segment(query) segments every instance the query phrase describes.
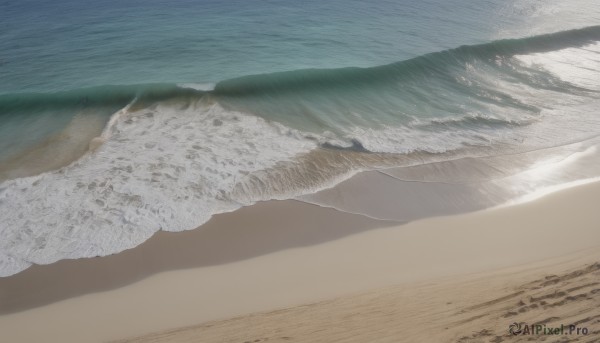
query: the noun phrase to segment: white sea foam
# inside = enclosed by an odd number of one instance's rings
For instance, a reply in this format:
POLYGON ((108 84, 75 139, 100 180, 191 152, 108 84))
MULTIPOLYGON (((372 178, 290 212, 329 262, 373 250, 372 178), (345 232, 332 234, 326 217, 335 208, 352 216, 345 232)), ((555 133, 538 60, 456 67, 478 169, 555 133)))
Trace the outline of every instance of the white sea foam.
POLYGON ((177 84, 178 87, 185 88, 193 89, 203 91, 209 91, 213 90, 216 84, 214 83, 180 83, 182 84, 177 84))
POLYGON ((135 112, 124 110, 115 116, 103 135, 107 139, 96 151, 59 170, 32 177, 6 181, 0 185, 0 215, 3 219, 0 228, 0 276, 6 276, 26 268, 30 263, 47 264, 61 259, 100 256, 119 252, 142 243, 158 230, 177 231, 195 228, 209 219, 211 215, 236 209, 240 205, 228 194, 239 180, 250 173, 268 168, 314 148, 317 143, 287 134, 288 129, 257 117, 223 110, 220 106, 194 103, 182 110, 179 106, 161 105, 135 112))
MULTIPOLYGON (((101 256, 119 252, 139 245, 158 230, 177 231, 193 229, 204 223, 214 214, 231 211, 259 200, 290 198, 332 186, 356 173, 359 169, 349 169, 298 188, 289 180, 279 180, 284 188, 252 187, 251 182, 264 183, 260 180, 269 178, 269 171, 312 150, 325 141, 340 143, 331 132, 319 135, 300 132, 252 115, 225 110, 217 104, 208 105, 205 99, 190 103, 168 102, 133 111, 129 106, 113 115, 99 139, 102 143, 91 152, 72 164, 58 170, 31 177, 6 181, 0 184, 0 215, 3 219, 0 229, 0 276, 12 275, 32 264, 47 264, 62 259, 101 256), (257 194, 246 194, 254 188, 257 194)), ((353 136, 365 138, 366 147, 375 150, 396 145, 406 152, 408 142, 420 150, 443 146, 447 134, 423 136, 408 128, 390 129, 391 133, 354 128, 353 136), (385 137, 385 142, 374 143, 368 139, 369 135, 385 137), (396 141, 397 130, 403 130, 406 142, 396 141)), ((466 140, 456 132, 454 139, 457 147, 466 140)))
MULTIPOLYGON (((492 135, 485 136, 483 132, 476 135, 468 135, 467 131, 449 130, 434 132, 421 131, 417 128, 405 126, 399 127, 388 127, 379 129, 355 127, 349 130, 348 137, 356 137, 366 149, 373 152, 405 154, 421 151, 432 153, 441 153, 456 150, 468 144, 472 145, 485 146, 491 145, 492 135)), ((499 132, 493 133, 494 134, 499 134, 499 132)))

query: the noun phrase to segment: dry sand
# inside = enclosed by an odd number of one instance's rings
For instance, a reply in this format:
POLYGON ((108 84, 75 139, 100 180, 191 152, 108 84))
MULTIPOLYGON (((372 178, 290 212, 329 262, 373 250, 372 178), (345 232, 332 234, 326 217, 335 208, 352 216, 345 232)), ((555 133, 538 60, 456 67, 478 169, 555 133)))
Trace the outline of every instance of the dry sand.
POLYGON ((505 332, 510 322, 558 317, 550 321, 571 320, 579 310, 582 319, 589 318, 589 330, 597 331, 598 292, 592 283, 600 281, 594 268, 584 270, 585 277, 563 277, 554 285, 543 285, 547 273, 564 274, 600 259, 600 212, 597 205, 600 198, 600 182, 562 191, 530 203, 457 216, 425 219, 400 226, 295 201, 271 201, 217 216, 201 229, 177 234, 160 233, 139 247, 120 254, 102 258, 60 262, 49 266, 37 266, 12 277, 0 279, 0 331, 3 342, 96 342, 135 336, 258 312, 262 314, 214 323, 209 331, 206 325, 172 335, 165 341, 239 342, 269 339, 273 341, 295 339, 313 342, 345 341, 356 335, 358 341, 434 341, 455 340, 461 337, 491 339, 505 332), (555 291, 550 286, 566 294, 549 299, 560 304, 548 309, 537 299, 555 291), (292 309, 266 312, 333 298, 338 299, 292 309), (519 310, 536 303, 536 310, 519 310), (518 296, 505 297, 521 290, 518 296), (517 315, 504 317, 515 310, 517 315))
POLYGON ((120 341, 124 343, 146 342, 150 343, 169 342, 177 343, 206 342, 440 342, 520 342, 545 340, 564 342, 598 342, 600 338, 600 262, 600 251, 591 250, 576 255, 482 275, 444 279, 433 282, 401 285, 291 308, 242 316, 120 341), (515 322, 534 325, 533 334, 511 335, 508 328, 515 322), (546 336, 535 332, 539 330, 559 328, 563 324, 562 336, 546 336))

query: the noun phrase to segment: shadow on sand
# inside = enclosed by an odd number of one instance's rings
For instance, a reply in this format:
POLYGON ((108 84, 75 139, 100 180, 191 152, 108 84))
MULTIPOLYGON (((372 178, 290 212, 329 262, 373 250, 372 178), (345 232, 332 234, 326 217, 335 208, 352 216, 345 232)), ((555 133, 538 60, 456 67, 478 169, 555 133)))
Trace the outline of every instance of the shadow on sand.
POLYGON ((367 230, 392 226, 394 222, 374 220, 360 215, 351 214, 292 200, 263 202, 229 213, 216 215, 207 223, 197 230, 175 233, 159 232, 138 247, 113 255, 95 258, 72 260, 64 260, 48 265, 35 265, 18 274, 0 279, 0 316, 38 307, 77 296, 119 288, 136 282, 157 273, 173 270, 211 266, 234 262, 259 256, 286 249, 312 245, 336 239, 367 230))

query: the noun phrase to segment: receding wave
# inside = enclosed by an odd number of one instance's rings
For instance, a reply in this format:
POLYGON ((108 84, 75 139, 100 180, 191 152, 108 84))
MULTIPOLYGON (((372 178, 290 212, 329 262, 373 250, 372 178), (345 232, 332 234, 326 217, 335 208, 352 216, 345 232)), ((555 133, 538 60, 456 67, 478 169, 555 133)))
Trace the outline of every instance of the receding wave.
MULTIPOLYGON (((590 139, 600 134, 600 117, 596 114, 600 99, 600 26, 534 37, 461 47, 379 67, 318 70, 313 69, 243 77, 212 84, 160 84, 98 87, 48 94, 0 94, 0 229, 0 275, 11 275, 33 264, 47 264, 61 259, 108 255, 134 247, 159 230, 176 231, 192 229, 206 222, 213 214, 230 211, 260 200, 291 198, 328 188, 360 171, 396 167, 410 168, 386 173, 391 177, 419 179, 420 165, 467 158, 476 159, 556 147, 590 139)), ((494 180, 529 167, 533 162, 504 166, 508 157, 478 168, 483 181, 492 170, 494 180)), ((435 180, 442 182, 457 175, 440 173, 435 180)))

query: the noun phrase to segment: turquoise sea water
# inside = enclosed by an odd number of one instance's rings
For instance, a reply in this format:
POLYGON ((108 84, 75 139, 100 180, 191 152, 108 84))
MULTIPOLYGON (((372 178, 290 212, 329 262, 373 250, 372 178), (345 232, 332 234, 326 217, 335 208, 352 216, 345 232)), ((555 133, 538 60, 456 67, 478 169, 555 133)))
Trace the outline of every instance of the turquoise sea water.
POLYGON ((480 44, 503 38, 519 38, 598 24, 599 13, 594 1, 471 1, 461 0, 439 1, 380 1, 375 4, 356 0, 312 1, 211 1, 207 0, 145 1, 48 1, 36 0, 4 1, 0 2, 0 93, 59 91, 104 85, 123 85, 157 83, 214 83, 238 76, 311 68, 367 67, 391 63, 467 44, 480 44))
POLYGON ((114 253, 143 242, 157 230, 180 231, 196 227, 214 215, 260 200, 290 198, 329 187, 359 171, 538 150, 590 140, 600 134, 600 6, 595 1, 401 1, 202 1, 0 1, 0 216, 0 275, 9 275, 36 263, 114 253))

